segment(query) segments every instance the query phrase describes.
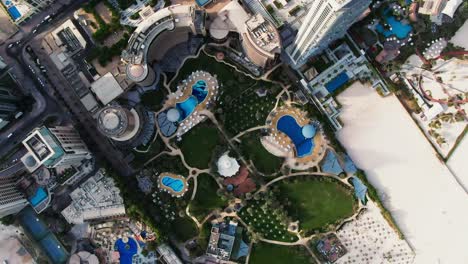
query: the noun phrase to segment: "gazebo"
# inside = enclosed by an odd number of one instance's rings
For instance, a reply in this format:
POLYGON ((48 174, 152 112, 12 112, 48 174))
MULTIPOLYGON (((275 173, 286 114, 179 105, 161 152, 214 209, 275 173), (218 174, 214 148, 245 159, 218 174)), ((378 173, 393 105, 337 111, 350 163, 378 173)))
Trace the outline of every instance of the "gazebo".
POLYGON ((217 162, 218 172, 221 176, 226 177, 230 177, 236 174, 239 170, 240 166, 236 159, 231 157, 229 157, 228 152, 226 152, 219 158, 217 162))

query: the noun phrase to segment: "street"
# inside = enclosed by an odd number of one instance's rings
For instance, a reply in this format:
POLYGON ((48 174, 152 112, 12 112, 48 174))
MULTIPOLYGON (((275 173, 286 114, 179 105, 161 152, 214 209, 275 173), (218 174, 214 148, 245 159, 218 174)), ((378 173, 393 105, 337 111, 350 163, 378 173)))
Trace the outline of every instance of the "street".
POLYGON ((83 4, 86 0, 78 0, 67 6, 58 3, 51 5, 51 8, 37 15, 21 26, 20 31, 0 46, 0 55, 11 68, 11 73, 19 80, 25 91, 30 93, 36 101, 31 112, 26 114, 14 124, 0 133, 0 156, 6 154, 22 141, 31 130, 41 125, 47 117, 55 117, 61 120, 70 118, 70 111, 85 130, 81 131, 84 139, 89 145, 97 148, 99 154, 106 158, 118 173, 127 176, 134 172, 124 159, 123 154, 114 147, 108 139, 99 133, 94 119, 82 104, 79 97, 70 86, 70 85, 45 52, 40 49, 42 37, 72 16, 73 12, 83 4), (33 67, 34 63, 30 59, 25 50, 29 44, 48 71, 49 82, 40 82, 37 74, 33 67), (63 106, 59 104, 55 94, 59 95, 64 102, 63 106), (50 22, 42 22, 48 14, 53 18, 50 22))

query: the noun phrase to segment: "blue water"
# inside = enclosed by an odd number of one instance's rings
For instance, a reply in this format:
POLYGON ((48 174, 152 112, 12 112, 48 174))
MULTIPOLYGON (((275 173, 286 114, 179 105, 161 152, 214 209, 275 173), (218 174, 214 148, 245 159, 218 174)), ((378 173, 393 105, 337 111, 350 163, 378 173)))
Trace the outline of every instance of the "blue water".
POLYGON ((29 200, 32 206, 35 206, 42 202, 42 201, 48 197, 47 193, 45 191, 42 187, 39 187, 36 192, 34 196, 29 200))
POLYGON ((192 87, 192 94, 189 98, 184 101, 180 103, 176 103, 176 107, 179 111, 180 113, 180 117, 179 121, 181 121, 188 117, 194 110, 198 104, 199 104, 204 101, 208 94, 206 82, 202 80, 198 80, 192 87))
POLYGON ((293 117, 289 115, 285 115, 280 118, 277 123, 277 129, 282 132, 286 134, 293 142, 295 146, 297 155, 299 157, 303 157, 311 154, 314 147, 313 141, 309 138, 305 138, 302 133, 302 128, 293 117))
POLYGON ((379 24, 376 26, 376 30, 380 33, 387 37, 394 35, 399 39, 403 39, 407 38, 412 29, 412 27, 408 24, 404 24, 400 21, 399 21, 394 17, 390 15, 389 14, 389 10, 385 10, 385 19, 386 23, 390 25, 392 28, 392 30, 388 30, 384 29, 383 25, 379 24))
POLYGON ((329 93, 332 93, 342 86, 348 82, 349 78, 349 76, 344 72, 342 72, 336 77, 325 85, 326 88, 329 93))
POLYGON ((136 241, 132 238, 129 238, 128 243, 124 243, 122 239, 118 239, 115 244, 115 249, 119 252, 120 256, 120 263, 123 264, 131 264, 132 262, 132 256, 136 254, 138 250, 138 246, 136 241), (125 247, 128 246, 128 248, 125 247))
POLYGON ((210 2, 212 1, 210 0, 196 0, 196 3, 201 7, 202 7, 206 5, 210 2))
POLYGON ((208 93, 207 89, 207 85, 205 81, 201 80, 198 80, 192 87, 192 95, 196 97, 198 102, 199 103, 203 102, 206 97, 208 93))
POLYGON ((176 179, 172 177, 168 176, 163 176, 162 181, 161 181, 163 185, 170 188, 175 192, 180 192, 183 190, 184 186, 184 184, 182 180, 180 179, 176 179))
POLYGON ((13 19, 13 20, 17 20, 22 16, 18 9, 17 10, 16 6, 12 6, 8 8, 8 12, 9 12, 13 19))

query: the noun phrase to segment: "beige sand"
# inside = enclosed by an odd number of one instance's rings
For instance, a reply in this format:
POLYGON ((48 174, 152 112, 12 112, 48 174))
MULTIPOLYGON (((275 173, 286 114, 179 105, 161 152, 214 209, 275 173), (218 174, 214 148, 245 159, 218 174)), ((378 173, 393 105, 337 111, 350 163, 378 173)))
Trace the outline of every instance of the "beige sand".
POLYGON ((396 98, 392 96, 382 98, 369 87, 364 86, 357 82, 338 96, 338 100, 343 106, 341 118, 345 127, 338 133, 338 137, 358 166, 366 171, 371 182, 378 190, 386 205, 390 210, 409 242, 414 248, 417 255, 414 263, 428 264, 445 263, 465 263, 468 258, 468 250, 466 250, 468 229, 468 196, 456 182, 444 163, 438 160, 435 153, 430 144, 396 98))

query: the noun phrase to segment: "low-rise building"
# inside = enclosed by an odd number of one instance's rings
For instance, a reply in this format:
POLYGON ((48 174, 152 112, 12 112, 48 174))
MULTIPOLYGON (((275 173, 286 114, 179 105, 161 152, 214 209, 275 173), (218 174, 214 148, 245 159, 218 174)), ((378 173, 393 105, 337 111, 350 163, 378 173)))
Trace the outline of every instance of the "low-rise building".
POLYGON ((116 217, 125 215, 125 207, 118 187, 116 187, 111 177, 106 177, 104 171, 100 170, 77 188, 70 195, 72 202, 68 207, 64 209, 61 213, 67 221, 72 224, 79 224, 88 221, 116 217))
POLYGON ((227 222, 224 220, 218 222, 215 220, 212 224, 211 234, 210 237, 208 247, 206 252, 207 256, 223 261, 228 261, 232 259, 236 260, 241 257, 248 255, 249 248, 242 240, 241 234, 242 236, 243 229, 239 227, 237 222, 231 221, 227 222))

